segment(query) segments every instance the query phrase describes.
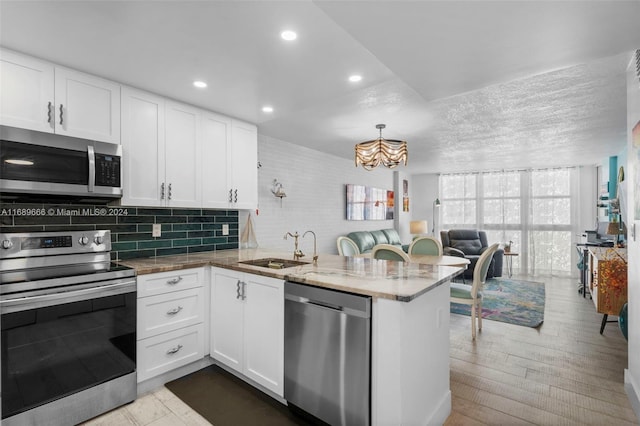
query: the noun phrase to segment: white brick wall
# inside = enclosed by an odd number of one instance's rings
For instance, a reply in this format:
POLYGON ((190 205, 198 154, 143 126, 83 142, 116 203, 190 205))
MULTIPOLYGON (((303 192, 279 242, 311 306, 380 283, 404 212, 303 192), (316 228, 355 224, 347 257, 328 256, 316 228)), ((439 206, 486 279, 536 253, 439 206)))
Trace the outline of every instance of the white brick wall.
MULTIPOLYGON (((358 230, 369 230, 394 228, 394 221, 346 221, 346 199, 345 185, 349 183, 372 186, 389 190, 394 189, 393 171, 382 167, 370 172, 360 167, 356 168, 353 161, 341 158, 261 135, 258 135, 258 157, 262 166, 258 171, 259 215, 251 211, 259 247, 289 250, 293 253, 293 240, 283 240, 284 233, 298 231, 301 235, 308 230, 313 230, 317 236, 317 248, 319 253, 337 253, 336 242, 337 237, 358 230), (281 182, 287 195, 282 202, 271 193, 272 181, 276 178, 281 182)), ((313 253, 313 237, 309 233, 306 238, 300 240, 300 248, 309 258, 313 253)), ((239 223, 242 231, 246 223, 248 211, 240 211, 239 223)), ((396 201, 402 195, 396 191, 396 201)))

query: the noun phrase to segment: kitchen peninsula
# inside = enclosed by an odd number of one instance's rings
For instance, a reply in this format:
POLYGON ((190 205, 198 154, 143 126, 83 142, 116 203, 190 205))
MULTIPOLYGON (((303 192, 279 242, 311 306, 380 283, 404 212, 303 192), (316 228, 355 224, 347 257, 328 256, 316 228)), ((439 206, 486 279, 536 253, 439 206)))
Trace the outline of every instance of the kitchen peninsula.
MULTIPOLYGON (((135 259, 120 262, 136 269, 140 280, 148 274, 180 273, 203 267, 211 272, 211 288, 215 288, 217 278, 227 274, 262 278, 283 288, 284 280, 372 297, 371 348, 371 417, 373 425, 410 424, 443 424, 452 409, 449 383, 449 281, 462 272, 464 268, 377 260, 321 254, 316 265, 311 263, 280 269, 274 269, 242 263, 264 258, 291 259, 291 253, 262 249, 242 249, 200 253, 188 255, 135 259)), ((212 327, 211 350, 204 349, 218 362, 229 365, 229 358, 215 350, 216 293, 211 289, 211 318, 212 327)), ((244 290, 237 286, 233 277, 230 283, 232 295, 241 294, 244 299, 244 290)), ((282 379, 276 378, 272 382, 280 382, 272 390, 276 397, 281 396, 282 379)), ((251 376, 248 368, 231 366, 243 375, 251 376)), ((261 385, 260 377, 254 381, 261 385)))

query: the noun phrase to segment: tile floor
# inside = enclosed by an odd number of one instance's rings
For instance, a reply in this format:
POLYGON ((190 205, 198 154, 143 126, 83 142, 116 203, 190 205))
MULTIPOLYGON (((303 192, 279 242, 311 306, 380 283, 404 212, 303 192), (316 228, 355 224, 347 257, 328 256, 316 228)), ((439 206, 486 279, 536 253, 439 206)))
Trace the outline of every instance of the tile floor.
POLYGON ((211 426, 209 422, 179 399, 164 386, 154 391, 140 397, 134 402, 97 417, 83 424, 83 426, 211 426))

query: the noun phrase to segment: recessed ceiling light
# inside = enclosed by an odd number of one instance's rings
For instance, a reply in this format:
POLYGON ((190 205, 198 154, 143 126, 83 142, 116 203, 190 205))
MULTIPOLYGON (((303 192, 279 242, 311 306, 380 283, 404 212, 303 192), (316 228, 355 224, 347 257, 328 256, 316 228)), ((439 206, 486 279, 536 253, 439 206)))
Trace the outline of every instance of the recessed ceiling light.
POLYGON ((349 81, 352 82, 358 82, 362 80, 362 76, 360 75, 352 75, 349 77, 349 81))
POLYGON ((194 81, 193 84, 195 87, 200 88, 205 88, 207 87, 207 83, 202 81, 194 81))
POLYGON ((262 109, 262 111, 266 113, 270 113, 274 111, 273 107, 269 106, 264 106, 262 109))
POLYGON ((297 34, 293 31, 289 30, 286 30, 281 33, 282 40, 283 39, 287 41, 292 41, 296 39, 297 38, 297 34))

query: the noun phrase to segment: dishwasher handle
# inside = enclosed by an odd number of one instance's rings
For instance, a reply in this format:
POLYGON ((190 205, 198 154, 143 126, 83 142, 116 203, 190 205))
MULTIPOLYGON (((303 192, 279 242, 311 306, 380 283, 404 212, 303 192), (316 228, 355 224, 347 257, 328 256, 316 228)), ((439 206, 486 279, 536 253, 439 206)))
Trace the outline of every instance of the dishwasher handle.
POLYGON ((286 297, 290 300, 305 304, 309 304, 337 311, 344 311, 344 307, 335 305, 325 302, 318 301, 316 300, 312 300, 308 298, 297 296, 286 297))
POLYGON ((318 308, 323 309, 329 310, 335 312, 342 313, 349 316, 354 316, 364 318, 369 318, 368 313, 358 310, 347 307, 334 305, 323 301, 314 300, 304 297, 289 294, 285 294, 285 300, 287 300, 307 305, 311 305, 318 308))

